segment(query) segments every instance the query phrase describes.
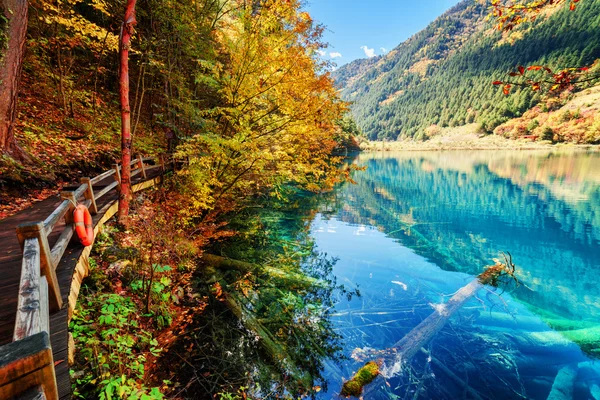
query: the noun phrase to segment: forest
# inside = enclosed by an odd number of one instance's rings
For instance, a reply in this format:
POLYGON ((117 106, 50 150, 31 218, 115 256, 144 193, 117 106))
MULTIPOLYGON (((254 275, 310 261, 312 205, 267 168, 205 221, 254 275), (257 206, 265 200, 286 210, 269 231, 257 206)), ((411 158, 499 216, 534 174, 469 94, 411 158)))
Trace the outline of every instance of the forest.
MULTIPOLYGON (((343 66, 333 73, 337 84, 342 90, 342 98, 352 102, 352 113, 360 128, 372 140, 393 140, 407 138, 426 140, 430 126, 453 127, 478 122, 482 133, 491 133, 499 125, 521 115, 538 104, 545 112, 564 103, 551 101, 544 91, 535 91, 528 87, 515 87, 511 96, 506 96, 500 87, 493 85, 493 81, 510 79, 507 74, 521 65, 543 65, 553 70, 571 67, 592 66, 600 56, 598 32, 600 5, 595 1, 582 2, 574 13, 567 7, 559 7, 546 12, 530 24, 519 25, 507 32, 498 31, 488 20, 489 11, 486 4, 472 0, 464 0, 425 28, 387 54, 370 59, 358 60, 343 66)), ((595 141, 595 137, 587 138, 583 135, 573 140, 578 142, 595 141)), ((597 79, 580 86, 577 90, 582 90, 595 84, 597 79)))

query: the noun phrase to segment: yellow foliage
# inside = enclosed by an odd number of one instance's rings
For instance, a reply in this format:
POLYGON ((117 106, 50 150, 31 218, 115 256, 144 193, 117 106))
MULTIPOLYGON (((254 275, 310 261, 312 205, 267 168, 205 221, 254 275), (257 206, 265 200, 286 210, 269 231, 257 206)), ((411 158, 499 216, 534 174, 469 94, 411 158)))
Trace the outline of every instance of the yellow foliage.
POLYGON ((300 2, 267 0, 252 9, 243 0, 231 1, 229 17, 223 19, 216 35, 227 63, 214 66, 210 72, 217 84, 224 105, 202 112, 206 118, 217 122, 207 125, 204 131, 197 133, 179 148, 179 155, 191 158, 189 177, 195 181, 196 190, 204 196, 195 206, 209 208, 225 195, 244 197, 254 193, 268 192, 274 196, 282 196, 279 187, 285 183, 296 184, 308 190, 319 191, 332 186, 342 178, 330 154, 336 145, 335 138, 340 128, 334 123, 341 118, 347 105, 340 101, 328 73, 321 71, 314 50, 321 48, 320 29, 305 12, 299 12, 300 2))
MULTIPOLYGON (((35 3, 43 12, 43 16, 38 17, 48 25, 57 25, 63 28, 69 35, 69 40, 63 40, 63 45, 69 47, 84 46, 96 51, 101 51, 103 46, 112 51, 118 51, 118 36, 110 32, 85 18, 80 14, 75 12, 75 8, 78 4, 83 3, 83 0, 66 1, 60 0, 54 2, 50 2, 46 0, 41 0, 35 3)), ((97 11, 109 17, 107 3, 103 0, 92 0, 85 3, 90 5, 97 11)))

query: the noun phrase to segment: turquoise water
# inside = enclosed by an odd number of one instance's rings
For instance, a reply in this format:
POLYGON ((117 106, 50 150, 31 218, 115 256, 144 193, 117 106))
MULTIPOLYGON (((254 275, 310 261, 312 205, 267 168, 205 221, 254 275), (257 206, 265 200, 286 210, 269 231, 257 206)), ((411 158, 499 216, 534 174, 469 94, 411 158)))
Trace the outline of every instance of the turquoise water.
POLYGON ((427 354, 421 352, 408 362, 385 362, 386 379, 381 378, 367 388, 364 399, 547 398, 552 393, 553 398, 600 399, 600 339, 600 153, 498 152, 454 152, 362 154, 354 162, 368 169, 355 175, 356 185, 344 184, 313 222, 311 230, 319 250, 339 259, 334 270, 339 282, 350 288, 358 286, 363 296, 349 300, 339 297, 332 316, 335 330, 342 335, 346 362, 328 363, 325 373, 328 385, 319 392, 319 398, 331 398, 339 392, 342 385, 364 362, 359 354, 373 354, 364 348, 388 349, 471 280, 504 251, 511 252, 521 284, 505 286, 505 290, 482 289, 460 309, 426 347, 427 354))

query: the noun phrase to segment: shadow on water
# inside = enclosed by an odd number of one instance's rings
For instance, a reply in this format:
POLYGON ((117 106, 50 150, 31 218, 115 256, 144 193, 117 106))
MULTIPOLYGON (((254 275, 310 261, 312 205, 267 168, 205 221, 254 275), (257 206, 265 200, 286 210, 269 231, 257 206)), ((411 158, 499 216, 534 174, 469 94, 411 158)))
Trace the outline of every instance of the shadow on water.
MULTIPOLYGON (((341 258, 333 271, 340 282, 361 287, 362 298, 338 302, 332 315, 334 328, 342 337, 347 356, 366 348, 384 349, 392 345, 425 318, 440 303, 489 265, 501 250, 512 252, 522 285, 500 296, 498 292, 483 290, 463 308, 430 344, 427 353, 420 354, 394 378, 371 387, 365 398, 545 398, 559 394, 564 398, 600 398, 600 366, 593 361, 600 355, 600 286, 597 281, 600 266, 600 153, 503 152, 428 152, 359 156, 355 163, 368 169, 355 175, 356 185, 347 184, 338 189, 313 223, 312 233, 320 250, 341 258)), ((329 399, 361 364, 349 361, 338 366, 330 365, 325 372, 332 387, 320 397, 329 399)))

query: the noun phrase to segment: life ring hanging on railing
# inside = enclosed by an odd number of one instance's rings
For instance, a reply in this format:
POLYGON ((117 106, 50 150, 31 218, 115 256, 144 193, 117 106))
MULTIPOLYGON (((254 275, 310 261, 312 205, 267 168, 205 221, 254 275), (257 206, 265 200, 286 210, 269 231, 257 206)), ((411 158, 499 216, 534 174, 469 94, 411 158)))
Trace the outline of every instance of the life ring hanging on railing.
POLYGON ((80 241, 84 246, 88 246, 92 244, 94 239, 94 234, 92 217, 87 207, 82 204, 78 204, 74 211, 74 219, 75 229, 80 241))

